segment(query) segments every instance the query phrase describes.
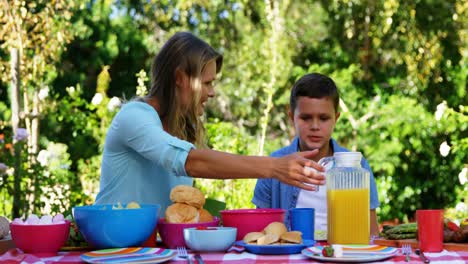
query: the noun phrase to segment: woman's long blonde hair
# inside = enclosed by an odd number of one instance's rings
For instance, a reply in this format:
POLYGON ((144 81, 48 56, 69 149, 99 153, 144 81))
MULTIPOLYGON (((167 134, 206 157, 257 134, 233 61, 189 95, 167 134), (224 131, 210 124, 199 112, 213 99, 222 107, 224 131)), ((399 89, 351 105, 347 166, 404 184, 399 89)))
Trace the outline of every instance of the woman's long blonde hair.
POLYGON ((178 32, 171 37, 164 45, 152 62, 151 77, 151 86, 147 97, 156 97, 160 105, 159 114, 161 119, 166 119, 168 133, 181 139, 186 140, 194 144, 198 147, 205 147, 206 143, 204 134, 205 130, 201 118, 198 113, 197 109, 200 102, 202 85, 202 72, 206 64, 214 59, 216 63, 216 74, 221 70, 223 58, 221 54, 215 51, 209 44, 188 32, 178 32), (178 95, 179 91, 176 86, 176 70, 182 70, 189 78, 192 91, 190 103, 187 110, 183 111, 181 103, 178 95))

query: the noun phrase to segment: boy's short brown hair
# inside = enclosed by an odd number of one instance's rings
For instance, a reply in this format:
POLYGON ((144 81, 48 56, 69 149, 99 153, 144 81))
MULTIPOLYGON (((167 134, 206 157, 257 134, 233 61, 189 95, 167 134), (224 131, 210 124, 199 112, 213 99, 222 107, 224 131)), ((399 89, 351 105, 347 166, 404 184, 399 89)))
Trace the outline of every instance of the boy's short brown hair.
POLYGON ((334 81, 330 78, 324 75, 317 73, 311 73, 303 76, 295 83, 291 91, 290 100, 290 110, 294 113, 296 106, 298 97, 304 96, 311 98, 317 98, 330 97, 334 105, 335 111, 338 112, 339 102, 339 93, 334 81))

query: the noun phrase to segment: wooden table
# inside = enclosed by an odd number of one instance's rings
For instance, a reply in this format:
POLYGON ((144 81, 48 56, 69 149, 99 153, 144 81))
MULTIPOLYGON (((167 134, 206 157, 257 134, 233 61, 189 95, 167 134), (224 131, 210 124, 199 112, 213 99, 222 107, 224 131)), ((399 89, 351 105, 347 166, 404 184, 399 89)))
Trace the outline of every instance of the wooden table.
POLYGON ((0 254, 2 254, 11 249, 16 247, 14 243, 11 239, 10 235, 8 235, 8 236, 0 240, 0 254))

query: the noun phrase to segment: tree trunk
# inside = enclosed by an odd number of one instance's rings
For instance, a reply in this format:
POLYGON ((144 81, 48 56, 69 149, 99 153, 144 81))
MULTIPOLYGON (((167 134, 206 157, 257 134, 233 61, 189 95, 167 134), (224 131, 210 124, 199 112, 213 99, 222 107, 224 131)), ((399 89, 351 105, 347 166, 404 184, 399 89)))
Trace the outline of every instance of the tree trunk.
MULTIPOLYGON (((19 50, 15 48, 11 48, 11 98, 12 120, 12 124, 13 134, 16 134, 19 126, 20 120, 20 55, 19 50)), ((21 202, 21 188, 20 184, 21 180, 21 146, 14 140, 14 179, 13 200, 12 217, 16 218, 20 216, 21 202)))

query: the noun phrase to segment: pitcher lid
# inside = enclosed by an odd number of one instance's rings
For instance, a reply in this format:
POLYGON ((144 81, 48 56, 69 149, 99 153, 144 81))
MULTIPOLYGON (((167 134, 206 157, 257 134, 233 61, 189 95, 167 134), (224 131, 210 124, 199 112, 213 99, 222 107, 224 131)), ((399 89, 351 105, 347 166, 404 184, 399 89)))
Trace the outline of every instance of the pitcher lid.
POLYGON ((357 164, 355 163, 359 164, 361 161, 362 157, 362 153, 360 152, 335 152, 334 155, 335 158, 337 163, 342 164, 350 164, 348 165, 357 164))

